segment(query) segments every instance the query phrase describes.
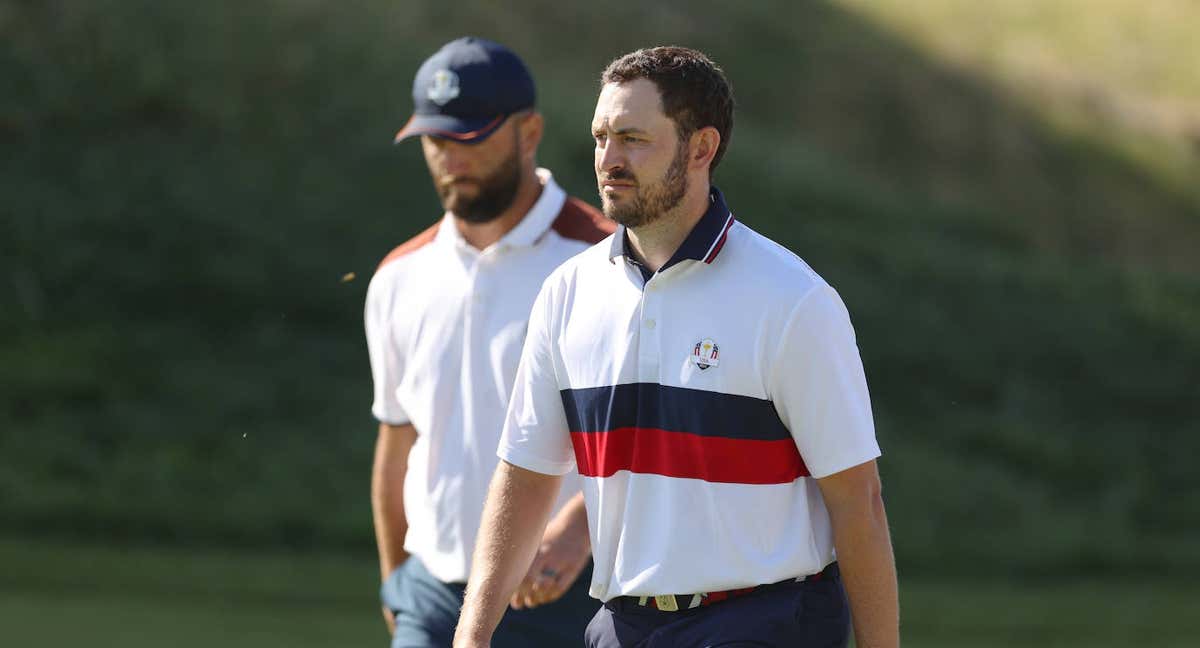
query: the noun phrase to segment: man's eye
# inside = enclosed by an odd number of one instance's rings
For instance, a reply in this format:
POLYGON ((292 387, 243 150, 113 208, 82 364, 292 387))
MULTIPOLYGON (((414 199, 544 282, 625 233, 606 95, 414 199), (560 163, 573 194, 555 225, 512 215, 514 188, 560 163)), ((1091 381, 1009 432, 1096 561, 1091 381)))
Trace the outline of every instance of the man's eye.
POLYGON ((643 141, 642 138, 628 135, 624 137, 624 141, 628 143, 635 143, 643 141))

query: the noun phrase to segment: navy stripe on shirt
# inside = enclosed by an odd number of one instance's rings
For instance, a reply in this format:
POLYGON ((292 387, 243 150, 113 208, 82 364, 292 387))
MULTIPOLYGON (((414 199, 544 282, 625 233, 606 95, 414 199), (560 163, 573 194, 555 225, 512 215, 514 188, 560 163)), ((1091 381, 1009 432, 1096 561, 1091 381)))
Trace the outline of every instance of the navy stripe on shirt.
POLYGON ((749 440, 792 440, 791 434, 779 417, 771 401, 747 396, 647 383, 626 384, 580 389, 567 389, 560 392, 571 432, 601 432, 624 428, 651 428, 707 436, 749 440))

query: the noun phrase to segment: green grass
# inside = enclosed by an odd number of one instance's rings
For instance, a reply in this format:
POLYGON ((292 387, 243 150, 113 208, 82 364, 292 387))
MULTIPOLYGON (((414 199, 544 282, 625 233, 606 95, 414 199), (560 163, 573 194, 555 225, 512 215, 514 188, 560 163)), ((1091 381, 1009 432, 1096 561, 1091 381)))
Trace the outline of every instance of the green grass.
POLYGON ((5 645, 55 648, 87 645, 102 648, 153 646, 305 647, 385 645, 386 635, 376 602, 377 568, 372 560, 308 553, 266 553, 104 548, 84 545, 38 544, 9 540, 0 543, 5 572, 0 576, 0 608, 5 645))
POLYGON ((960 0, 835 0, 835 4, 848 8, 904 39, 933 59, 989 80, 1015 101, 1064 132, 1072 132, 1084 139, 1102 142, 1179 191, 1200 195, 1195 179, 1200 172, 1200 68, 1193 63, 1200 58, 1200 43, 1193 37, 1194 25, 1200 24, 1200 5, 1186 0, 1013 0, 1001 3, 983 3, 960 0))
MULTIPOLYGON (((1093 83, 1100 91, 1185 107, 1200 101, 1200 72, 1194 64, 1200 50, 1192 29, 1200 19, 1200 6, 1188 0, 1011 0, 1003 3, 978 3, 967 0, 834 0, 834 4, 849 7, 900 31, 927 50, 969 64, 980 65, 1000 77, 1050 81, 1054 74, 1067 74, 1070 78, 1059 78, 1060 82, 1082 81, 1093 83)), ((1069 93, 1073 85, 1046 91, 1069 93)), ((1163 127, 1173 126, 1169 113, 1163 127)))
POLYGON ((943 647, 997 648, 1019 646, 1062 647, 1160 648, 1193 646, 1200 633, 1200 621, 1193 612, 1200 603, 1200 589, 1139 581, 1093 579, 1048 583, 948 581, 902 583, 902 611, 905 645, 924 648, 943 647))
MULTIPOLYGON (((923 31, 866 12, 867 3, 762 0, 754 3, 613 2, 602 5, 525 0, 515 3, 368 0, 349 9, 309 0, 254 3, 112 0, 66 5, 0 0, 0 451, 0 532, 52 537, 202 546, 372 550, 367 483, 374 429, 360 312, 367 278, 383 253, 436 218, 438 210, 417 145, 392 147, 389 139, 408 114, 411 72, 434 47, 465 32, 507 41, 531 62, 548 127, 538 158, 576 195, 595 197, 588 126, 600 68, 616 54, 654 43, 684 43, 710 52, 731 75, 739 101, 734 139, 716 178, 741 220, 799 253, 841 291, 855 320, 885 455, 881 465, 901 568, 936 575, 1200 573, 1200 491, 1193 459, 1200 451, 1200 187, 1173 163, 1177 140, 1148 132, 1132 152, 1105 114, 1082 113, 1064 123, 1037 94, 984 65, 964 64, 931 44, 936 33, 1000 52, 1031 38, 1075 70, 1091 38, 1060 38, 1068 26, 1029 8, 927 0, 911 13, 923 31), (1147 551, 1168 559, 1146 566, 1147 551)), ((1194 75, 1194 42, 1181 22, 1165 21, 1144 28, 1165 35, 1149 59, 1114 54, 1122 65, 1171 65, 1194 75)), ((1102 86, 1157 100, 1164 83, 1137 84, 1105 59, 1102 86)), ((1047 0, 1067 13, 1083 0, 1047 0)), ((1131 0, 1105 6, 1134 15, 1131 0)))
MULTIPOLYGON (((321 647, 384 645, 385 635, 376 607, 374 560, 309 553, 264 553, 105 548, 73 544, 32 545, 10 539, 0 542, 5 571, 0 577, 0 609, 5 645, 44 648, 91 646, 98 648, 190 647, 321 647)), ((924 581, 918 577, 901 579, 905 645, 918 648, 1035 646, 1094 648, 1191 646, 1200 634, 1200 620, 1193 612, 1200 604, 1200 589, 1138 581, 1097 579, 1031 583, 969 579, 924 581)))
POLYGON ((182 648, 213 646, 240 648, 279 646, 303 648, 386 645, 386 637, 380 616, 363 607, 349 608, 320 604, 306 605, 273 601, 231 599, 191 601, 185 597, 141 594, 83 594, 72 592, 52 595, 41 592, 0 591, 0 616, 6 619, 4 634, 9 645, 51 648, 85 646, 104 648, 171 646, 182 648))

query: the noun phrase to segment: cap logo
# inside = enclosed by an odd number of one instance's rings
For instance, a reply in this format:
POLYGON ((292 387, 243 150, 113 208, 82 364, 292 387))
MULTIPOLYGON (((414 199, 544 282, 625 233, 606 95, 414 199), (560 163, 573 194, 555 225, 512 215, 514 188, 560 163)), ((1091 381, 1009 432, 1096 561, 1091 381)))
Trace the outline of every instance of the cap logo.
POLYGON ((459 79, 456 73, 447 69, 442 69, 434 72, 432 83, 427 93, 427 97, 439 106, 443 106, 460 95, 459 79))
POLYGON ((716 343, 711 339, 705 339, 696 343, 694 347, 691 359, 700 370, 705 370, 711 367, 719 365, 719 349, 716 343))

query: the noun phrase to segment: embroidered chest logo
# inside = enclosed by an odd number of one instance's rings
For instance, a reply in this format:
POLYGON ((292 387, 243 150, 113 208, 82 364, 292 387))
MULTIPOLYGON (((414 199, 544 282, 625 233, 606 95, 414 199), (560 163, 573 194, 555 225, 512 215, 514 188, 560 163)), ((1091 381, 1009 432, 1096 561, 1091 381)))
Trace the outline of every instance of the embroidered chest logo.
POLYGON ((691 359, 701 371, 719 365, 719 346, 711 339, 705 339, 695 344, 692 354, 691 359))
POLYGON ((442 69, 434 73, 433 82, 427 93, 428 98, 440 106, 443 106, 450 101, 458 97, 460 93, 459 78, 453 71, 446 69, 442 69))

